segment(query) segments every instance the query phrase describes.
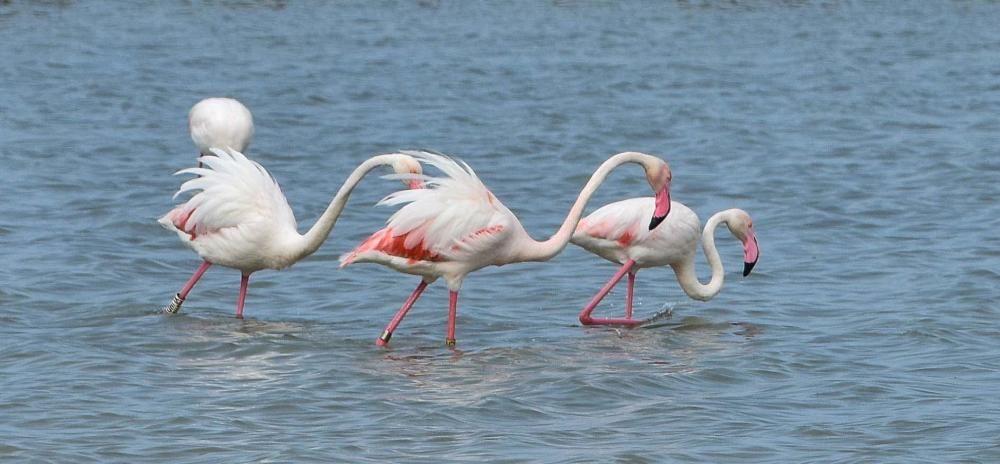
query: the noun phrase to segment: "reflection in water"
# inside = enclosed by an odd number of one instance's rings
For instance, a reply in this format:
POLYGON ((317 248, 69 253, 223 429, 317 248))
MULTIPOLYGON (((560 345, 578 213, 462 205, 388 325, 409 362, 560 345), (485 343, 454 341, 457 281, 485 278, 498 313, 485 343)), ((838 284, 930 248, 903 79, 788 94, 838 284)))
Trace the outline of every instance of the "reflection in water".
POLYGON ((202 356, 186 356, 177 358, 176 366, 190 373, 196 374, 195 383, 202 383, 209 385, 227 384, 231 381, 241 382, 250 381, 271 381, 276 379, 280 376, 280 372, 275 372, 272 360, 272 355, 266 354, 249 355, 236 359, 226 356, 214 356, 209 354, 202 356))
POLYGON ((181 314, 174 316, 163 316, 169 319, 168 326, 174 329, 170 335, 172 342, 181 348, 174 357, 176 366, 210 384, 225 383, 229 381, 271 381, 282 378, 296 367, 283 351, 275 348, 275 344, 300 341, 310 329, 310 323, 285 321, 277 322, 229 317, 210 317, 181 314))
POLYGON ((407 393, 400 395, 399 400, 417 400, 460 405, 473 405, 491 396, 502 395, 509 391, 519 370, 517 366, 518 350, 503 348, 491 349, 473 352, 466 352, 444 348, 417 348, 417 353, 409 354, 395 352, 384 355, 385 363, 375 367, 378 375, 403 376, 410 382, 411 386, 407 393))
MULTIPOLYGON (((632 361, 667 366, 665 372, 672 375, 697 373, 700 359, 707 357, 729 356, 745 352, 750 341, 760 332, 760 328, 752 324, 720 322, 696 316, 688 316, 678 321, 668 321, 632 329, 594 330, 595 334, 607 333, 606 337, 600 341, 603 348, 607 348, 606 361, 618 363, 632 361), (618 350, 612 350, 610 345, 617 345, 618 350)), ((599 356, 595 352, 589 356, 599 356)))
MULTIPOLYGON (((366 367, 366 372, 378 378, 404 380, 408 386, 395 397, 394 401, 426 401, 457 406, 471 406, 486 400, 502 398, 515 399, 524 394, 522 390, 541 389, 546 392, 558 383, 571 390, 582 388, 594 395, 621 389, 616 379, 640 378, 644 376, 687 376, 701 373, 703 360, 744 354, 750 341, 761 332, 759 327, 745 323, 725 323, 697 317, 686 317, 682 320, 666 322, 650 327, 624 330, 606 327, 583 328, 573 327, 569 329, 574 335, 561 338, 558 343, 525 346, 493 347, 470 351, 450 350, 441 346, 393 348, 382 356, 382 362, 366 367)), ((635 386, 613 394, 642 397, 645 386, 635 386)))

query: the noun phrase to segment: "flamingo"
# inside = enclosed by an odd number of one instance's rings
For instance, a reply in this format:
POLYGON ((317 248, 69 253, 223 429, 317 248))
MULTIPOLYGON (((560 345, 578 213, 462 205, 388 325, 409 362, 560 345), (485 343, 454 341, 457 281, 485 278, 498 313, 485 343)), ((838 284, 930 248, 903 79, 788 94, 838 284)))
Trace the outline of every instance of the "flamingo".
MULTIPOLYGON (((241 153, 245 152, 252 138, 254 130, 252 115, 248 108, 236 99, 221 97, 210 97, 198 101, 189 111, 188 118, 190 137, 199 150, 197 167, 204 167, 201 157, 212 156, 212 148, 224 149, 231 148, 241 153)), ((167 311, 175 313, 180 309, 180 302, 175 307, 168 306, 167 311)), ((204 271, 200 268, 195 275, 199 278, 204 271)))
MULTIPOLYGON (((193 174, 197 176, 184 182, 175 196, 185 192, 199 191, 189 199, 160 218, 159 223, 175 233, 203 259, 203 263, 167 306, 164 311, 172 314, 179 311, 189 292, 212 263, 240 270, 242 275, 235 317, 242 318, 250 273, 264 269, 284 269, 315 252, 330 234, 354 187, 368 172, 381 165, 390 165, 397 174, 421 175, 421 164, 407 155, 393 154, 374 156, 360 164, 351 174, 315 224, 303 235, 298 233, 295 218, 278 184, 264 167, 233 149, 211 148, 213 155, 201 158, 206 167, 194 167, 181 170, 176 174, 193 174)), ((406 179, 410 188, 419 188, 423 183, 418 179, 406 179)))
POLYGON ((381 201, 381 205, 406 204, 390 217, 385 228, 377 231, 352 251, 341 256, 341 267, 360 262, 379 263, 401 272, 421 276, 422 280, 376 340, 376 345, 385 346, 404 317, 428 285, 440 277, 444 278, 449 290, 449 306, 446 345, 454 347, 458 292, 466 275, 489 265, 500 266, 511 263, 549 260, 565 249, 590 197, 613 169, 625 163, 636 163, 644 168, 649 185, 656 194, 656 207, 649 211, 649 230, 654 228, 668 215, 670 208, 669 187, 672 175, 667 163, 657 157, 636 152, 626 152, 612 156, 597 169, 586 184, 557 232, 546 241, 537 241, 531 238, 513 213, 496 198, 467 164, 445 156, 426 152, 407 151, 406 153, 441 170, 447 177, 425 179, 431 188, 396 192, 381 201))
POLYGON ((189 129, 192 140, 199 149, 199 156, 211 156, 211 148, 230 148, 242 153, 246 151, 254 132, 254 127, 252 115, 248 108, 237 100, 230 98, 212 97, 201 100, 192 107, 189 113, 189 129))
POLYGON ((719 212, 709 218, 702 233, 703 246, 712 274, 708 284, 699 283, 695 268, 695 258, 700 222, 696 214, 682 203, 673 202, 670 215, 656 230, 643 230, 641 219, 654 210, 654 199, 649 197, 628 199, 603 206, 580 221, 571 241, 586 250, 621 266, 608 282, 581 311, 579 319, 583 325, 612 325, 635 326, 647 321, 632 318, 633 293, 636 274, 640 269, 667 265, 671 266, 681 287, 689 297, 703 301, 709 300, 720 292, 724 279, 724 269, 714 241, 714 230, 723 222, 735 237, 742 242, 744 251, 743 277, 748 276, 756 264, 759 256, 759 249, 751 218, 748 213, 740 209, 730 209, 719 212), (591 312, 626 273, 629 277, 626 297, 625 318, 592 318, 591 312))

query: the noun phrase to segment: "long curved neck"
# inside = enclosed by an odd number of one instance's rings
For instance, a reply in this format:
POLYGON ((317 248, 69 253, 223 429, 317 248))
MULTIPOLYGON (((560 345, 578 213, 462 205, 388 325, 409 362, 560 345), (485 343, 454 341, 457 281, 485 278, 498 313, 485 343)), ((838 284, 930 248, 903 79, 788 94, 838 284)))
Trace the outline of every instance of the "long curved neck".
POLYGON ((311 254, 317 250, 327 238, 332 231, 354 188, 371 170, 383 165, 390 165, 403 155, 392 154, 373 156, 361 164, 354 170, 336 194, 324 212, 309 230, 303 235, 300 244, 300 259, 311 254))
POLYGON ((712 298, 720 292, 724 281, 724 267, 714 241, 715 229, 722 223, 728 223, 730 217, 729 210, 715 213, 707 221, 702 234, 703 249, 708 263, 711 269, 711 278, 707 284, 702 284, 698 279, 695 269, 695 263, 693 259, 685 261, 675 267, 675 273, 678 281, 685 293, 692 298, 704 301, 712 298))
POLYGON ((642 165, 644 169, 662 161, 652 156, 636 152, 624 152, 613 156, 600 165, 582 189, 560 228, 549 239, 542 241, 531 240, 518 251, 518 261, 546 261, 557 255, 566 247, 582 216, 584 210, 592 195, 614 169, 625 163, 636 163, 642 165))

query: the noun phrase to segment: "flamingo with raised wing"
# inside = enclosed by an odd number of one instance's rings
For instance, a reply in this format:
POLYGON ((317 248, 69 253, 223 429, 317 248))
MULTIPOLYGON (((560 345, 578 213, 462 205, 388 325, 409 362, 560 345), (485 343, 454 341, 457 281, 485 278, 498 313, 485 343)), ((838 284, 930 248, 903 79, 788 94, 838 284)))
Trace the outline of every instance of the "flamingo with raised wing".
POLYGON ((181 170, 177 174, 192 174, 199 176, 185 181, 177 193, 198 192, 158 220, 161 225, 176 232, 181 241, 193 249, 204 261, 191 278, 174 297, 165 309, 169 314, 179 311, 188 294, 212 263, 240 270, 242 275, 235 316, 242 318, 250 273, 264 269, 283 269, 315 252, 330 234, 353 189, 367 173, 379 166, 388 165, 398 174, 414 176, 403 181, 411 188, 420 188, 423 184, 417 177, 423 172, 420 163, 407 155, 393 154, 375 156, 361 163, 351 174, 315 224, 304 234, 299 234, 293 213, 278 184, 266 169, 236 150, 212 148, 213 156, 206 156, 201 159, 205 166, 181 170))
POLYGON ((610 325, 637 326, 647 321, 632 318, 633 294, 636 274, 640 269, 658 266, 671 266, 681 287, 689 297, 703 301, 711 299, 720 292, 724 279, 724 269, 714 241, 715 228, 724 223, 733 235, 743 244, 744 254, 743 277, 748 276, 756 264, 759 256, 759 249, 751 217, 742 209, 729 209, 713 214, 706 223, 704 231, 700 231, 700 222, 696 214, 682 203, 673 202, 670 215, 655 231, 642 228, 642 218, 654 210, 654 199, 649 197, 629 199, 605 205, 581 220, 572 238, 573 243, 597 255, 621 266, 608 282, 581 311, 579 319, 583 325, 610 325), (628 280, 624 318, 593 318, 591 313, 605 296, 627 273, 628 280), (699 233, 712 274, 708 284, 700 284, 695 269, 695 258, 699 233))
POLYGON ((393 214, 384 228, 376 232, 352 251, 341 257, 341 267, 358 262, 375 262, 405 273, 422 276, 422 280, 375 342, 381 346, 387 344, 396 328, 427 286, 442 276, 449 287, 449 307, 446 344, 454 347, 458 292, 466 275, 487 266, 533 261, 547 261, 562 251, 568 243, 590 197, 613 169, 625 163, 638 163, 645 171, 647 181, 656 195, 654 208, 649 211, 648 229, 653 229, 666 217, 670 209, 669 191, 671 172, 667 163, 657 157, 635 152, 619 153, 601 164, 584 187, 558 231, 549 239, 542 241, 532 239, 512 212, 495 197, 467 164, 445 156, 427 152, 405 151, 410 155, 441 170, 446 177, 435 178, 425 177, 428 188, 396 192, 379 203, 383 205, 406 204, 393 214))

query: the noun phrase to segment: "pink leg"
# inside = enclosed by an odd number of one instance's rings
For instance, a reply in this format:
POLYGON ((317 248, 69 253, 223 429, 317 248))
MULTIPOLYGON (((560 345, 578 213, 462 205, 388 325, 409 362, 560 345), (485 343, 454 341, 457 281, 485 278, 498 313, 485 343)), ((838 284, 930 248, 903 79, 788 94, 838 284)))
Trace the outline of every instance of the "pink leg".
POLYGON ((428 284, 427 282, 422 280, 390 322, 386 328, 376 341, 376 345, 381 346, 385 346, 389 341, 393 333, 409 310, 420 296, 428 284))
POLYGON ((241 277, 241 281, 239 294, 237 304, 236 313, 236 317, 242 319, 243 317, 244 306, 248 287, 249 274, 243 273, 241 277))
POLYGON ((456 343, 455 334, 458 292, 456 291, 449 291, 449 308, 447 332, 446 344, 450 347, 454 347, 456 343))
POLYGON ((164 310, 166 312, 173 314, 177 313, 180 309, 187 296, 196 284, 211 265, 208 261, 204 261, 195 272, 193 275, 182 288, 174 297, 164 310))
POLYGON ((633 311, 633 298, 634 288, 635 284, 636 272, 630 271, 628 273, 628 283, 626 299, 626 304, 625 313, 626 319, 632 319, 633 311))
POLYGON ((628 259, 622 266, 592 299, 582 311, 579 316, 580 322, 585 325, 625 325, 627 326, 638 325, 643 322, 629 318, 592 318, 591 314, 596 307, 610 291, 624 276, 630 272, 635 263, 633 259, 628 259))

